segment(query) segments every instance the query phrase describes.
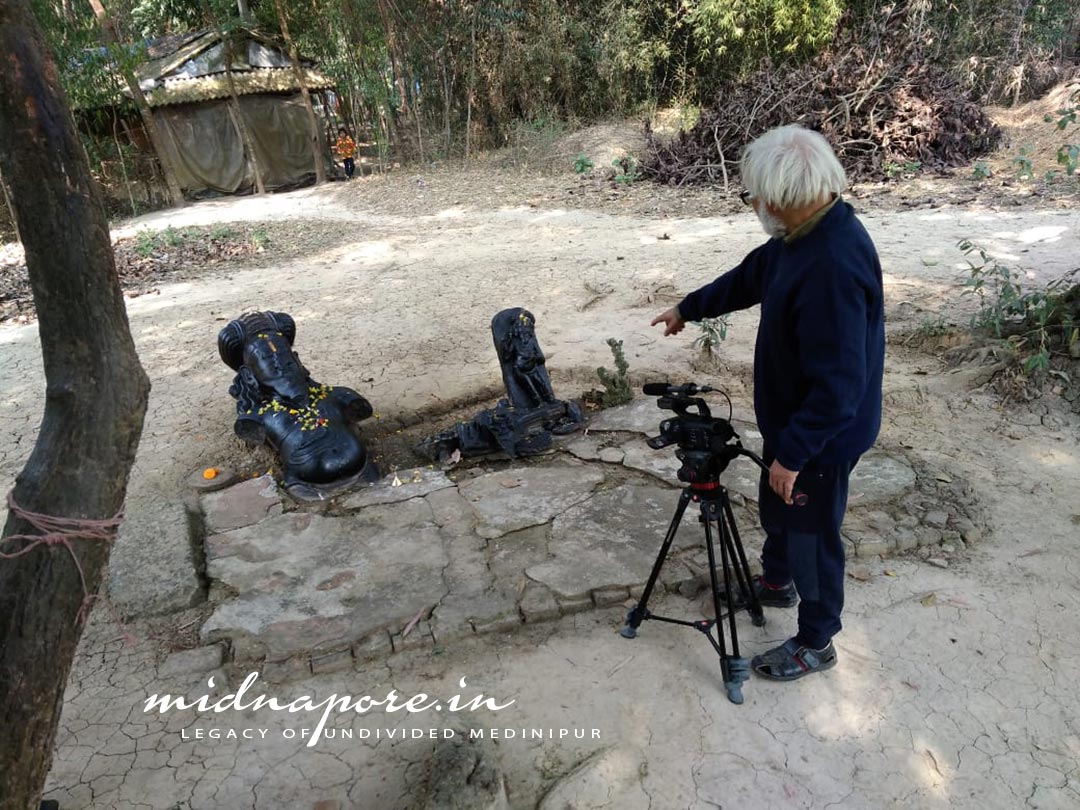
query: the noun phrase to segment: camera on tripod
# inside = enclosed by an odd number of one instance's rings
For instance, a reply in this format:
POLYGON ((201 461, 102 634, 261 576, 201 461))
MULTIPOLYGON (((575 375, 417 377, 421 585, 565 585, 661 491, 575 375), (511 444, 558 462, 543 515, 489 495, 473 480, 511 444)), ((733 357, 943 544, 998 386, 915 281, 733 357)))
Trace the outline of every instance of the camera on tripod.
POLYGON ((676 416, 661 422, 659 436, 648 440, 648 445, 655 450, 677 443, 676 457, 683 463, 676 474, 687 485, 680 494, 676 509, 643 592, 636 606, 628 612, 621 636, 634 639, 642 622, 649 619, 693 628, 705 634, 719 656, 722 679, 729 698, 734 703, 743 703, 742 686, 749 676, 749 660, 740 656, 735 615, 740 608, 748 611, 755 625, 763 625, 765 620, 760 603, 752 587, 748 561, 737 528, 726 488, 720 484, 719 476, 734 458, 744 454, 764 468, 763 461, 752 452, 743 448, 731 423, 731 401, 728 395, 729 419, 714 417, 704 399, 698 395, 717 391, 711 387, 692 384, 649 383, 642 388, 646 395, 657 396, 660 409, 675 411, 676 416), (700 507, 699 522, 703 525, 715 619, 691 621, 653 614, 648 604, 685 512, 692 501, 700 507), (740 595, 723 613, 720 594, 736 594, 740 595), (729 655, 724 629, 726 617, 731 647, 729 655))
MULTIPOLYGON (((676 476, 685 483, 652 570, 638 603, 628 613, 620 635, 628 639, 636 638, 641 624, 648 620, 689 627, 704 633, 719 656, 722 679, 729 699, 734 703, 743 703, 742 685, 749 677, 749 660, 740 655, 735 613, 746 609, 755 627, 765 625, 765 617, 753 586, 748 562, 727 491, 718 479, 730 462, 739 456, 746 456, 764 471, 769 469, 759 455, 743 447, 731 423, 732 402, 723 391, 729 407, 728 419, 714 417, 701 395, 718 391, 714 388, 692 384, 649 383, 643 387, 644 394, 657 397, 660 409, 675 411, 676 416, 660 422, 660 436, 648 440, 648 446, 657 450, 677 443, 676 456, 682 463, 676 476), (686 510, 692 502, 700 508, 699 521, 704 529, 710 586, 715 619, 691 621, 653 614, 648 605, 686 510), (721 601, 729 603, 725 613, 721 601)), ((793 496, 795 505, 806 504, 805 496, 796 490, 793 496)))
POLYGON ((661 409, 675 411, 676 417, 660 422, 660 435, 647 441, 649 448, 658 449, 677 443, 676 457, 683 463, 677 473, 678 479, 696 488, 704 488, 718 485, 718 479, 729 463, 743 452, 738 436, 731 424, 731 403, 728 397, 729 419, 713 416, 705 400, 696 395, 717 392, 715 388, 688 383, 681 385, 672 385, 668 383, 648 383, 643 388, 644 394, 658 397, 658 405, 661 409))

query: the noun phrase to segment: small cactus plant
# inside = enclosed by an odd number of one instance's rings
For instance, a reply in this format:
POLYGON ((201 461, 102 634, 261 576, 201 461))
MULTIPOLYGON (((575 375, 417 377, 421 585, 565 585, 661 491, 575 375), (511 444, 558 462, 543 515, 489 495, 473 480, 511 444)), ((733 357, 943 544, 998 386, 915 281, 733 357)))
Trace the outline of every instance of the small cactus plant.
POLYGON ((604 388, 601 398, 602 406, 607 408, 628 403, 633 399, 633 393, 626 375, 628 364, 625 358, 623 348, 623 342, 610 338, 606 341, 614 357, 615 372, 611 373, 604 367, 597 368, 597 374, 604 388))

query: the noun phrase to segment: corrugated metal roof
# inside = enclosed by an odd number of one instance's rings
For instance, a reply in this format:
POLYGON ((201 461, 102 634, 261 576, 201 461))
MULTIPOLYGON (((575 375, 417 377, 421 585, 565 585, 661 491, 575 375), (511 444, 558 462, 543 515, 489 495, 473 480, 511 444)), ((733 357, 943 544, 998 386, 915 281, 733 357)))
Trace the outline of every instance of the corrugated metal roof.
POLYGON ((148 59, 155 60, 164 57, 176 52, 179 48, 196 39, 205 35, 208 29, 206 30, 167 35, 151 39, 146 42, 148 59))
POLYGON ((188 41, 182 43, 180 47, 158 58, 152 59, 138 66, 137 73, 140 82, 152 79, 158 79, 175 69, 188 60, 220 41, 220 37, 217 32, 209 31, 203 33, 188 41))
MULTIPOLYGON (((150 107, 156 107, 211 100, 228 97, 230 93, 227 76, 223 73, 193 78, 180 78, 168 80, 145 95, 150 107)), ((234 71, 233 76, 237 94, 242 95, 270 92, 287 92, 300 90, 292 68, 264 68, 247 71, 234 71)), ((309 90, 319 90, 333 87, 335 82, 312 68, 302 68, 305 82, 309 90)))
MULTIPOLYGON (((216 31, 211 30, 166 38, 151 44, 147 54, 155 57, 135 69, 149 106, 156 107, 212 100, 229 96, 228 80, 224 71, 224 60, 218 57, 204 59, 205 64, 191 62, 220 44, 222 36, 216 31), (182 66, 185 73, 196 72, 194 76, 177 74, 182 66)), ((262 93, 297 92, 300 88, 282 44, 254 31, 238 32, 233 60, 233 76, 238 95, 262 93), (276 62, 281 66, 267 66, 276 62)), ((332 89, 334 82, 314 68, 311 62, 301 58, 303 76, 310 90, 332 89)), ((116 75, 117 97, 131 95, 116 75)))

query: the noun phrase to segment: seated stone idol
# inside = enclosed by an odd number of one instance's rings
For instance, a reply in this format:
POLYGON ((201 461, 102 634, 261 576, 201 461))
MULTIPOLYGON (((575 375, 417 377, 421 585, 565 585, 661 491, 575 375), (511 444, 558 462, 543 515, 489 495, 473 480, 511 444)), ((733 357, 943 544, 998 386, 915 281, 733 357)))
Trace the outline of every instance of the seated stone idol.
POLYGON ((321 500, 357 482, 373 480, 378 475, 352 425, 372 416, 372 405, 353 389, 323 385, 313 380, 293 349, 296 329, 293 317, 281 312, 251 312, 229 323, 217 336, 220 358, 237 373, 228 392, 237 400, 237 418, 234 426, 235 434, 251 446, 267 444, 279 455, 286 491, 302 500, 321 500))
POLYGON ((552 445, 552 434, 565 434, 581 428, 585 422, 583 412, 576 402, 566 402, 556 399, 546 367, 544 355, 536 338, 535 319, 531 312, 520 307, 500 311, 492 320, 491 329, 508 398, 499 400, 495 408, 482 411, 472 421, 459 423, 450 430, 427 438, 417 448, 432 459, 445 460, 457 449, 464 456, 487 454, 501 450, 512 457, 530 455, 544 451, 552 445))

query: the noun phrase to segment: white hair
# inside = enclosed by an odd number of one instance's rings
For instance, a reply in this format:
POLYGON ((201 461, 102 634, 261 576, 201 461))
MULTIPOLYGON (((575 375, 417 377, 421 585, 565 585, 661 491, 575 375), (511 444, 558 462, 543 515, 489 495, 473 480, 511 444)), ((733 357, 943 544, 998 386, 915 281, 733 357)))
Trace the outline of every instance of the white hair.
POLYGON ((746 147, 741 156, 740 171, 743 184, 753 197, 782 210, 807 206, 832 194, 840 194, 847 188, 845 172, 828 142, 820 133, 793 124, 772 129, 759 137, 746 147))

